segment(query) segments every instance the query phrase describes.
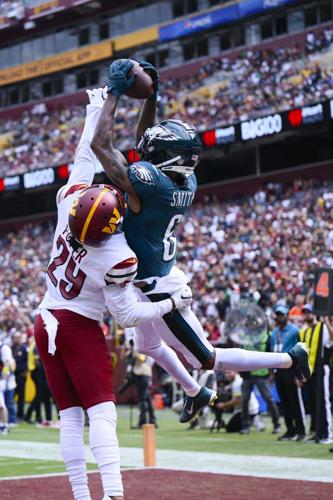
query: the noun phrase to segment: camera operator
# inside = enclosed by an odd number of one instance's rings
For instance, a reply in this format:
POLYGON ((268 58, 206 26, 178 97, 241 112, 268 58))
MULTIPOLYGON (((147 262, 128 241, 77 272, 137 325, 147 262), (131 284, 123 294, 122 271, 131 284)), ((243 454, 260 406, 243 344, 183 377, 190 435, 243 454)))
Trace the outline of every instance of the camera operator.
POLYGON ((150 358, 138 352, 134 348, 134 342, 131 338, 129 342, 129 346, 125 353, 125 357, 127 360, 130 370, 127 376, 127 381, 123 387, 117 392, 123 392, 128 387, 134 383, 138 392, 139 404, 138 402, 139 410, 139 420, 137 425, 135 428, 140 429, 144 424, 149 423, 153 424, 157 427, 156 417, 155 415, 150 392, 150 388, 152 376, 152 370, 153 360, 150 358))
MULTIPOLYGON (((242 404, 242 379, 240 375, 234 371, 230 370, 225 370, 223 379, 222 380, 222 390, 218 391, 218 400, 215 404, 215 409, 223 414, 227 412, 232 412, 232 415, 230 419, 227 423, 223 422, 223 425, 227 432, 241 432, 242 428, 242 410, 241 412, 242 404)), ((265 427, 259 416, 259 403, 254 393, 252 391, 249 401, 248 413, 251 421, 258 431, 264 430, 265 427)))

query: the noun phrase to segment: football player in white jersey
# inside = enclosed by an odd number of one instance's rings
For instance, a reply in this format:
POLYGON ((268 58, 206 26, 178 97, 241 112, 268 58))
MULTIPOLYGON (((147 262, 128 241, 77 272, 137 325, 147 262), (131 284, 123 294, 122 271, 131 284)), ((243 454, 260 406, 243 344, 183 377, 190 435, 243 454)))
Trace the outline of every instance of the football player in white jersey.
POLYGON ((63 458, 68 472, 75 500, 87 500, 91 499, 88 486, 83 438, 84 422, 84 409, 87 409, 90 423, 89 436, 91 448, 99 467, 105 498, 123 499, 123 489, 120 471, 119 449, 116 433, 116 421, 115 398, 112 381, 112 364, 104 336, 99 324, 105 305, 122 326, 132 326, 144 321, 153 320, 160 317, 176 308, 186 307, 191 300, 180 293, 156 303, 138 302, 131 283, 137 273, 137 258, 127 244, 124 234, 118 230, 125 211, 125 201, 120 191, 110 185, 92 186, 95 170, 96 158, 89 146, 103 102, 101 89, 95 92, 88 91, 90 99, 84 129, 75 156, 74 167, 68 182, 57 194, 58 219, 51 257, 46 275, 47 291, 40 307, 40 314, 36 317, 34 331, 39 352, 44 365, 48 382, 59 410, 61 426, 60 441, 63 458))

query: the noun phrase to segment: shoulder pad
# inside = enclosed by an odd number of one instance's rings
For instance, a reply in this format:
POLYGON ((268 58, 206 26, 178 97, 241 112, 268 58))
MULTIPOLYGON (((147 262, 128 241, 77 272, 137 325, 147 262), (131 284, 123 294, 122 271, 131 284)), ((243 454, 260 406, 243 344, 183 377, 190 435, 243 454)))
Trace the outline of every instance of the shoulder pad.
POLYGON ((56 197, 56 201, 57 205, 65 198, 70 195, 76 192, 77 191, 85 189, 86 188, 90 186, 87 184, 66 184, 65 186, 61 187, 57 193, 56 197))
POLYGON ((118 263, 109 270, 105 275, 105 281, 106 285, 115 284, 119 285, 133 281, 137 273, 138 262, 136 257, 131 257, 118 263))

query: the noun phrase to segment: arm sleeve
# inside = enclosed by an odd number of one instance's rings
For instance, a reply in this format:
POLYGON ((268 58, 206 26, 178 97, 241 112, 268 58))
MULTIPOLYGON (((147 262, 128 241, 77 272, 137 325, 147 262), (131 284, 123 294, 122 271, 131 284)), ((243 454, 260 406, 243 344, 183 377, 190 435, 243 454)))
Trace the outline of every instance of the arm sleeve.
POLYGON ((125 287, 121 288, 115 285, 109 285, 103 289, 106 305, 110 312, 123 328, 134 326, 141 322, 150 321, 163 316, 172 310, 172 302, 169 298, 158 302, 139 302, 131 284, 129 284, 125 287))
POLYGON ((75 154, 74 163, 74 167, 69 177, 68 184, 78 184, 85 183, 91 185, 93 181, 97 161, 98 161, 90 146, 101 110, 101 108, 88 104, 86 118, 84 128, 75 154))

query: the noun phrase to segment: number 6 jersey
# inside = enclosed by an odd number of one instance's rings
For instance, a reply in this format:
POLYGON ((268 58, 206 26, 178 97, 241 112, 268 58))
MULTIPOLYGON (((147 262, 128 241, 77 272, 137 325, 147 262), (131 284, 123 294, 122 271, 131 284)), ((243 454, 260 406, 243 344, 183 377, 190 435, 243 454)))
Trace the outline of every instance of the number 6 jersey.
POLYGON ((141 210, 137 215, 127 206, 123 227, 128 244, 138 257, 138 272, 136 279, 145 279, 151 277, 162 277, 168 275, 174 263, 177 243, 175 232, 176 228, 182 219, 185 212, 192 202, 194 197, 197 185, 195 175, 184 178, 184 184, 180 186, 152 164, 148 162, 140 161, 130 166, 128 170, 129 178, 141 200, 141 210))

